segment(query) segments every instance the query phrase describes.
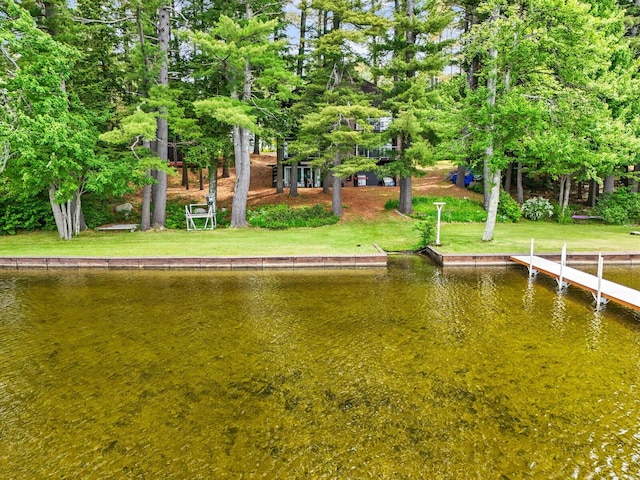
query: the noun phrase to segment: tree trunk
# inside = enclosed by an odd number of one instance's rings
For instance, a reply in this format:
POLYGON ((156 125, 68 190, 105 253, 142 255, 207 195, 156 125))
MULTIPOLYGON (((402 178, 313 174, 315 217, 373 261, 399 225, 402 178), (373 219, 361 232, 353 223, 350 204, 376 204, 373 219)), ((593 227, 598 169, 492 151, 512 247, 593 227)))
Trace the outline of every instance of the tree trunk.
MULTIPOLYGON (((490 185, 490 178, 492 178, 491 171, 489 167, 489 161, 485 158, 483 165, 483 206, 486 211, 490 210, 489 209, 489 205, 491 192, 492 189, 490 185)), ((491 148, 492 153, 494 148, 491 148)))
POLYGON ((231 161, 230 158, 229 158, 225 156, 223 159, 221 178, 229 178, 230 176, 230 165, 231 161))
POLYGON ((290 186, 289 197, 298 197, 298 162, 294 162, 291 164, 290 175, 290 186))
POLYGON ((232 204, 232 209, 231 228, 242 228, 248 226, 246 215, 247 202, 250 183, 250 132, 245 128, 234 126, 233 129, 236 175, 236 179, 232 204))
POLYGON ((254 141, 253 154, 256 155, 260 155, 260 137, 256 134, 254 134, 254 141))
POLYGON ((504 186, 504 190, 508 193, 510 192, 512 180, 513 163, 510 163, 507 167, 505 174, 504 186))
POLYGON ((559 179, 560 185, 559 199, 559 203, 561 211, 561 215, 565 215, 565 213, 569 203, 571 183, 571 175, 561 175, 559 179))
POLYGON ((49 196, 50 204, 60 239, 69 240, 75 235, 79 234, 81 229, 81 200, 82 190, 77 190, 74 194, 74 198, 61 204, 56 202, 55 196, 57 189, 54 184, 49 187, 49 196))
POLYGON ((599 183, 595 180, 591 179, 589 182, 589 187, 588 194, 587 205, 591 207, 595 207, 597 202, 597 198, 599 194, 599 183))
POLYGON ((74 236, 79 234, 83 227, 83 223, 82 206, 81 199, 82 193, 80 189, 75 192, 75 198, 70 204, 71 212, 73 215, 73 228, 72 233, 74 236))
POLYGON ((522 162, 517 162, 517 175, 516 179, 517 189, 517 202, 522 205, 524 202, 523 176, 522 172, 523 168, 522 162))
POLYGON ((276 193, 280 194, 284 192, 283 179, 284 167, 283 169, 284 153, 284 143, 282 139, 277 139, 276 156, 277 160, 276 169, 276 193))
POLYGON ((399 184, 400 182, 400 188, 399 207, 398 211, 404 214, 408 215, 413 212, 412 203, 412 179, 409 175, 408 177, 400 177, 399 184))
POLYGON ((81 190, 77 190, 74 199, 71 204, 71 210, 73 213, 73 234, 78 235, 81 231, 86 229, 87 227, 82 210, 81 195, 82 195, 81 190))
POLYGON ((189 178, 188 169, 186 162, 184 162, 182 168, 182 186, 184 186, 186 190, 189 190, 190 188, 189 178))
POLYGON ((634 176, 631 185, 631 190, 634 194, 639 192, 640 178, 639 179, 640 171, 640 163, 639 163, 634 166, 634 176))
MULTIPOLYGON (((487 128, 487 132, 489 143, 486 149, 483 166, 484 182, 484 200, 487 212, 487 219, 482 239, 484 241, 492 241, 497 217, 497 211, 499 200, 501 172, 492 165, 494 154, 493 121, 493 114, 490 112, 490 118, 487 128)), ((496 48, 491 46, 489 50, 489 55, 491 59, 490 73, 487 79, 487 85, 488 95, 487 104, 491 112, 494 109, 497 98, 497 66, 498 52, 496 48)), ((492 12, 490 21, 496 22, 499 15, 499 6, 496 6, 492 12)))
MULTIPOLYGON (((412 161, 405 157, 404 162, 407 168, 408 174, 400 176, 399 187, 399 212, 407 215, 413 213, 412 202, 412 183, 411 172, 413 168, 412 161)), ((413 47, 416 42, 416 32, 409 27, 405 31, 405 42, 408 47, 405 51, 405 63, 410 66, 415 59, 416 53, 413 47)), ((410 133, 405 133, 400 136, 399 143, 402 153, 406 152, 413 144, 410 133)), ((405 15, 409 22, 412 22, 415 16, 415 0, 405 0, 405 15)), ((412 69, 406 72, 406 79, 415 77, 415 70, 412 69)))
MULTIPOLYGON (((143 191, 141 211, 141 225, 140 227, 141 231, 146 231, 150 229, 151 225, 151 207, 152 185, 147 183, 143 187, 143 191)), ((150 179, 151 177, 151 172, 147 170, 147 178, 150 179)))
POLYGON ((62 206, 55 201, 55 194, 56 190, 55 186, 49 186, 49 198, 50 204, 56 225, 59 235, 61 239, 67 239, 67 240, 71 238, 70 234, 68 233, 67 224, 62 206))
MULTIPOLYGON (((338 175, 332 174, 333 181, 332 182, 332 212, 339 217, 343 215, 341 190, 342 186, 342 180, 338 175)), ((333 164, 335 168, 340 165, 341 161, 340 155, 341 154, 337 153, 334 158, 333 164)))
MULTIPOLYGON (((138 36, 138 40, 140 44, 140 49, 144 63, 144 73, 141 80, 141 96, 146 97, 148 92, 148 73, 152 70, 151 61, 147 53, 146 44, 146 38, 144 34, 144 29, 142 23, 142 11, 140 5, 136 9, 136 23, 138 36)), ((141 209, 141 231, 146 231, 150 229, 151 223, 151 208, 152 186, 149 182, 152 176, 152 172, 147 169, 146 176, 146 181, 143 187, 143 193, 141 209)), ((143 146, 151 151, 151 143, 148 141, 144 141, 143 146)))
POLYGON ((611 174, 612 175, 607 175, 604 180, 603 191, 604 194, 610 194, 614 192, 615 186, 615 175, 611 174))
POLYGON ((304 58, 306 38, 307 17, 307 13, 308 5, 307 0, 302 0, 300 4, 301 17, 300 18, 300 29, 298 51, 298 55, 296 63, 296 72, 298 77, 302 77, 304 70, 304 58))
MULTIPOLYGON (((169 40, 169 12, 167 6, 162 6, 158 12, 158 40, 161 59, 158 83, 163 86, 168 86, 168 62, 169 40)), ((165 224, 166 216, 167 176, 166 172, 162 171, 157 171, 156 180, 157 178, 157 194, 154 199, 152 226, 158 229, 163 229, 165 224)), ((168 133, 167 110, 167 106, 161 106, 159 110, 159 114, 157 122, 158 156, 165 163, 168 159, 168 133)))
POLYGON ((490 186, 489 202, 487 210, 487 219, 482 239, 484 241, 492 241, 497 219, 497 212, 500 194, 500 186, 501 174, 500 170, 490 172, 491 176, 485 179, 485 184, 489 184, 490 186))
POLYGON ((328 194, 330 192, 330 188, 332 181, 333 177, 334 176, 330 174, 326 174, 323 179, 322 183, 323 191, 324 194, 328 194))
POLYGON ((208 169, 208 193, 213 202, 214 212, 217 212, 217 177, 218 159, 217 155, 211 157, 208 169))
POLYGON ((456 187, 459 188, 465 188, 465 182, 466 166, 467 165, 463 164, 462 165, 458 165, 456 172, 456 187))
MULTIPOLYGON (((246 217, 247 203, 250 184, 250 131, 244 127, 233 126, 233 135, 236 172, 236 179, 232 204, 232 209, 231 228, 242 228, 248 226, 246 217)), ((248 60, 245 61, 242 84, 242 101, 247 102, 251 99, 252 87, 252 79, 251 66, 248 60)), ((250 5, 247 1, 245 5, 246 13, 246 19, 249 20, 254 16, 250 5)), ((236 93, 232 93, 232 97, 237 97, 236 93)))

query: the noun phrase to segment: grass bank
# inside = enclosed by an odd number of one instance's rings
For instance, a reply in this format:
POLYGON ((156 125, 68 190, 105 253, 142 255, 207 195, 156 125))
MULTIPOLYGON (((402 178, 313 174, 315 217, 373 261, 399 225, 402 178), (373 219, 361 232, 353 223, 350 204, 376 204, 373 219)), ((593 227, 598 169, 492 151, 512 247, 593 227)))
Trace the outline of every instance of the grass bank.
POLYGON ((395 251, 414 248, 418 240, 418 234, 412 229, 413 221, 398 217, 379 222, 351 222, 316 228, 300 228, 274 231, 254 228, 238 229, 218 229, 211 231, 195 231, 175 230, 136 232, 101 232, 87 231, 69 241, 60 240, 55 232, 39 232, 0 237, 0 256, 82 256, 109 257, 138 256, 144 257, 165 256, 238 256, 338 254, 378 253, 373 244, 376 243, 386 250, 395 251))
MULTIPOLYGON (((178 230, 139 232, 100 232, 88 231, 69 241, 62 241, 54 232, 42 232, 0 237, 0 256, 94 256, 98 257, 141 256, 238 256, 338 254, 375 253, 374 242, 388 252, 414 250, 418 241, 418 233, 413 229, 414 221, 398 216, 385 216, 384 220, 342 222, 336 225, 317 228, 304 228, 276 231, 257 229, 224 229, 189 232, 178 230)), ((543 253, 559 252, 565 242, 569 252, 640 252, 640 236, 629 235, 631 231, 640 228, 594 224, 574 224, 564 225, 551 222, 536 222, 522 221, 515 224, 497 224, 493 242, 481 242, 484 223, 442 223, 441 228, 441 246, 437 249, 443 253, 529 253, 531 237, 535 239, 536 252, 543 253)))
POLYGON ((614 226, 599 224, 560 224, 552 222, 521 221, 517 223, 500 223, 496 225, 493 242, 485 242, 481 240, 485 225, 480 223, 466 224, 441 224, 441 246, 436 249, 442 253, 529 253, 531 238, 535 239, 535 250, 539 253, 557 253, 561 251, 562 245, 566 242, 568 251, 581 252, 640 252, 640 236, 630 235, 631 231, 640 230, 638 227, 614 226))

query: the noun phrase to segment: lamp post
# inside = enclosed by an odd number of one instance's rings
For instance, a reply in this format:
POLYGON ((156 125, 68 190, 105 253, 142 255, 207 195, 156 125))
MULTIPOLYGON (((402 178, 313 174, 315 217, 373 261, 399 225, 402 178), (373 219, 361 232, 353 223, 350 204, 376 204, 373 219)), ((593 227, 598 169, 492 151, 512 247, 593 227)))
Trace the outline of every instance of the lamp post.
POLYGON ((440 246, 441 245, 440 240, 440 233, 441 213, 442 209, 446 202, 434 202, 434 206, 435 204, 437 208, 437 223, 436 240, 435 244, 436 246, 440 246))

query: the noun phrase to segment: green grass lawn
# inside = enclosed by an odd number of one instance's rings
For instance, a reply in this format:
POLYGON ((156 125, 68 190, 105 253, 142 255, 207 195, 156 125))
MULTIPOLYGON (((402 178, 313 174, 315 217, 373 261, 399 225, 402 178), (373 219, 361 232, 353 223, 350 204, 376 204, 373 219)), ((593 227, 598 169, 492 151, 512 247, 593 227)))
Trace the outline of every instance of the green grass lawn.
POLYGON ((485 225, 480 223, 466 224, 441 224, 441 246, 436 249, 442 253, 529 253, 530 243, 533 237, 537 253, 559 253, 563 244, 567 243, 567 251, 594 252, 640 252, 640 236, 630 235, 631 231, 640 230, 640 227, 602 225, 594 223, 590 224, 560 224, 553 222, 536 222, 523 220, 517 223, 497 223, 493 241, 484 243, 481 239, 485 225))
POLYGON ((417 232, 412 229, 413 221, 398 216, 384 222, 352 222, 316 228, 300 228, 284 230, 268 230, 251 228, 241 229, 221 229, 202 231, 173 230, 138 232, 101 232, 87 231, 69 241, 61 240, 55 232, 24 233, 12 236, 0 236, 0 255, 7 256, 200 256, 250 256, 308 254, 366 254, 377 253, 374 243, 393 251, 414 248, 418 240, 417 232))
MULTIPOLYGON (((88 231, 69 241, 60 240, 55 232, 22 233, 14 236, 0 236, 0 255, 5 256, 200 256, 324 254, 338 254, 375 253, 374 243, 389 252, 414 250, 419 240, 418 232, 413 229, 415 221, 391 213, 381 220, 373 221, 342 222, 336 225, 317 228, 303 228, 275 231, 259 229, 219 229, 212 231, 194 231, 176 230, 137 232, 100 232, 88 231)), ((559 252, 565 242, 568 251, 609 252, 631 251, 640 252, 640 236, 629 235, 632 230, 640 230, 640 227, 609 226, 598 224, 560 224, 552 222, 538 222, 522 221, 515 224, 497 223, 493 242, 481 242, 484 223, 441 223, 441 253, 529 253, 531 237, 535 239, 535 252, 559 252)))

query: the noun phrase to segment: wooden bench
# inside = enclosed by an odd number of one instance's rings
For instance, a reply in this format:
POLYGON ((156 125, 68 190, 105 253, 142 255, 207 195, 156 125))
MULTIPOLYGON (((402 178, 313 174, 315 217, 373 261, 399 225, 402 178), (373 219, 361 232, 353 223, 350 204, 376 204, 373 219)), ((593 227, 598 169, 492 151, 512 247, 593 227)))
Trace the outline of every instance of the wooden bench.
POLYGON ((96 228, 97 231, 126 231, 135 232, 138 227, 138 224, 116 224, 112 225, 97 227, 96 228))
POLYGON ((186 227, 188 231, 194 230, 205 229, 213 230, 216 226, 216 213, 213 204, 190 204, 185 206, 186 227), (204 226, 199 228, 195 220, 197 219, 205 219, 204 226))

